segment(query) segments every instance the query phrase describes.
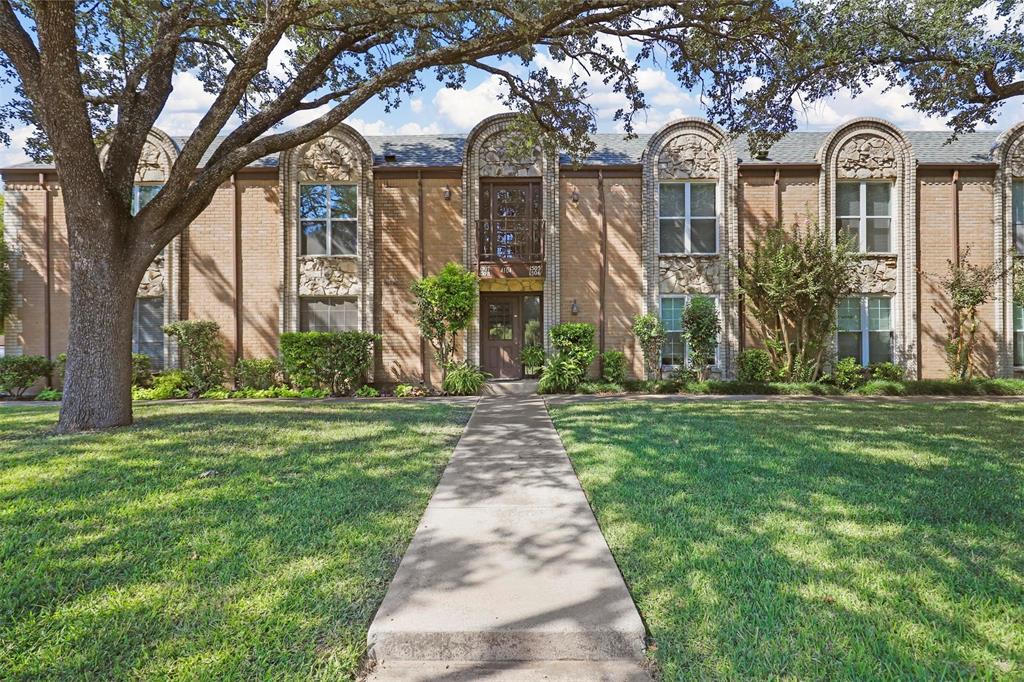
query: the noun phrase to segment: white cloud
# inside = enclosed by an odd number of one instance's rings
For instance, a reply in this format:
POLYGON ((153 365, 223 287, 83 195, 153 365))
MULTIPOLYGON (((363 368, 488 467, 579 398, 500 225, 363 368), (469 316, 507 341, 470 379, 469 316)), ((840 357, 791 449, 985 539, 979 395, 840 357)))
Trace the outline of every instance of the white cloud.
POLYGON ((389 121, 382 119, 367 121, 357 117, 353 117, 345 121, 363 135, 387 135, 398 134, 403 135, 436 134, 442 132, 436 121, 424 125, 418 122, 408 122, 396 127, 389 121))
POLYGON ((486 117, 509 110, 497 99, 508 90, 498 75, 492 75, 472 88, 455 90, 446 88, 440 89, 433 98, 433 102, 439 114, 447 119, 460 131, 467 131, 486 117))
POLYGON ((423 100, 420 98, 415 98, 410 101, 410 108, 414 113, 418 113, 422 112, 423 106, 423 100))
POLYGON ((0 147, 0 167, 7 167, 32 161, 24 152, 24 145, 33 132, 33 128, 28 125, 23 125, 15 128, 9 133, 11 141, 10 147, 0 147))
POLYGON ((928 116, 906 106, 914 100, 906 87, 900 86, 886 89, 883 81, 877 80, 855 97, 846 89, 841 90, 835 97, 809 104, 802 103, 795 98, 794 105, 797 109, 798 123, 802 129, 819 130, 833 128, 856 117, 867 116, 881 118, 889 121, 898 127, 908 130, 942 130, 946 128, 944 119, 928 116))

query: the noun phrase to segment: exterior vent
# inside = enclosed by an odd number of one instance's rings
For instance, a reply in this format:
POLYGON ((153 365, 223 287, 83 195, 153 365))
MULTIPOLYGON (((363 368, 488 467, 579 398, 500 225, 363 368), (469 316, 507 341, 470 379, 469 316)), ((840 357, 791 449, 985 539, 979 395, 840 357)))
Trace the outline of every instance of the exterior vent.
POLYGON ((393 163, 397 161, 397 156, 394 154, 385 154, 384 159, 386 163, 393 163))

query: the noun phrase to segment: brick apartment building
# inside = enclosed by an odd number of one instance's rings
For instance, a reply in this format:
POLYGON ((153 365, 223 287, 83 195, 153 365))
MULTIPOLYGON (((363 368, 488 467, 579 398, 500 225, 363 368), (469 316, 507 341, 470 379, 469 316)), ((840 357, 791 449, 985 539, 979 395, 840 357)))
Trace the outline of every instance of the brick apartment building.
MULTIPOLYGON (((680 309, 692 295, 716 299, 724 320, 715 373, 733 377, 738 352, 759 342, 737 299, 731 263, 743 246, 773 223, 791 227, 815 219, 853 235, 861 250, 858 293, 840 305, 836 350, 864 361, 892 360, 905 366, 910 377, 944 377, 944 316, 950 310, 937 282, 957 249, 970 247, 972 260, 1007 267, 1024 246, 1024 123, 1004 132, 969 133, 948 144, 946 133, 902 131, 883 120, 861 118, 827 132, 794 132, 761 155, 750 156, 744 139, 732 140, 706 121, 692 118, 672 122, 655 134, 624 141, 621 135, 596 135, 597 148, 580 166, 540 150, 520 159, 505 144, 509 115, 488 117, 467 135, 363 136, 344 124, 318 140, 247 167, 222 186, 204 213, 154 263, 138 288, 133 347, 164 367, 177 364, 177 353, 160 331, 161 324, 178 319, 214 319, 234 357, 275 356, 281 331, 363 329, 381 333, 374 380, 385 383, 439 376, 415 323, 411 282, 453 260, 480 274, 480 310, 464 343, 464 354, 498 377, 520 377, 519 348, 544 341, 551 326, 568 320, 595 324, 600 348, 624 350, 637 375, 642 361, 629 327, 636 313, 660 311, 671 333, 662 357, 666 366, 685 362, 686 349, 678 334, 680 309)), ((57 356, 67 343, 69 262, 60 183, 52 167, 30 164, 4 169, 6 236, 14 254, 15 309, 6 329, 6 352, 57 356)), ((1008 377, 1024 366, 1024 310, 1013 305, 1010 282, 1003 282, 983 313, 981 371, 1008 377)), ((158 190, 182 142, 154 129, 141 160, 135 201, 141 205, 158 190)))

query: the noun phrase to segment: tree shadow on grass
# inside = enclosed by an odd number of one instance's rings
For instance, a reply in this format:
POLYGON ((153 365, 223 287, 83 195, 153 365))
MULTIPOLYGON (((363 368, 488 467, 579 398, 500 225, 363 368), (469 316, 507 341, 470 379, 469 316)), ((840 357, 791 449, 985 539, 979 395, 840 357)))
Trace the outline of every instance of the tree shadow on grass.
POLYGON ((170 405, 141 407, 134 427, 71 437, 44 434, 52 419, 0 415, 0 589, 0 677, 13 679, 115 677, 267 677, 353 674, 365 644, 365 632, 470 410, 441 404, 274 404, 262 405, 170 405))
POLYGON ((1024 463, 1018 446, 1024 436, 1024 414, 1013 405, 818 403, 585 404, 553 409, 553 414, 614 553, 656 640, 666 679, 793 677, 803 679, 839 679, 989 676, 1020 674, 1024 667, 1024 463))

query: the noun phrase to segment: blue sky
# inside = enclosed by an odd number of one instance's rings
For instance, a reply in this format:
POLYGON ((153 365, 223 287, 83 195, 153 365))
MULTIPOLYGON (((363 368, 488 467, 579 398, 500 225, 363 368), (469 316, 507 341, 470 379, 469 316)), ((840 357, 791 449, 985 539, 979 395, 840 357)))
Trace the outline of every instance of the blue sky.
MULTIPOLYGON (((503 110, 498 100, 503 87, 496 76, 474 72, 463 89, 455 90, 440 87, 429 74, 424 79, 426 89, 405 101, 397 111, 385 112, 382 102, 373 99, 357 111, 348 122, 364 134, 420 134, 466 132, 485 117, 503 110)), ((851 118, 866 115, 881 117, 906 130, 943 130, 945 126, 942 120, 927 117, 907 107, 910 97, 903 88, 886 89, 879 84, 866 90, 855 99, 846 94, 807 106, 798 106, 800 128, 807 130, 830 129, 851 118)), ((684 116, 705 114, 699 93, 680 89, 671 73, 650 65, 639 72, 638 77, 650 108, 634 121, 637 132, 653 132, 669 121, 684 116)), ((175 76, 173 95, 157 125, 172 135, 188 135, 214 98, 204 91, 199 80, 190 72, 175 76)), ((597 112, 599 132, 615 132, 620 129, 613 119, 615 110, 624 105, 624 98, 596 79, 587 78, 590 90, 589 101, 597 112)), ((0 168, 27 160, 21 148, 30 131, 26 127, 13 130, 11 148, 0 147, 0 168)), ((995 128, 1004 129, 1024 119, 1024 97, 1005 104, 995 128)), ((558 74, 567 75, 569 67, 540 53, 535 62, 558 74)), ((292 125, 311 119, 323 111, 304 112, 286 123, 292 125)), ((0 97, 9 98, 10 88, 0 88, 0 97)), ((272 56, 271 69, 280 69, 279 61, 272 56)))

